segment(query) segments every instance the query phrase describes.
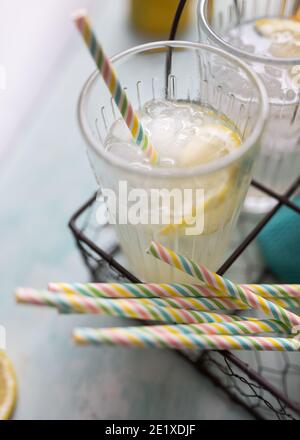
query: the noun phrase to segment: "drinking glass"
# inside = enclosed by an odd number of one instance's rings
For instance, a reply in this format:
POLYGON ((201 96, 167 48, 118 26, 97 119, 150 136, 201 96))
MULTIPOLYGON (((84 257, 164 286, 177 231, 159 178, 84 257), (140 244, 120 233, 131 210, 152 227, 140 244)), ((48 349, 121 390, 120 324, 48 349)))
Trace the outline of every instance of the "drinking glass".
MULTIPOLYGON (((105 142, 109 129, 119 116, 111 97, 97 71, 91 75, 84 87, 80 97, 78 109, 79 123, 86 142, 89 159, 100 188, 112 191, 116 196, 117 205, 115 210, 108 205, 110 221, 114 221, 117 235, 128 262, 129 268, 137 277, 148 282, 172 282, 188 280, 188 276, 159 262, 145 252, 152 240, 158 241, 182 254, 206 265, 213 270, 217 269, 224 257, 228 244, 252 177, 253 165, 259 149, 260 139, 268 114, 268 100, 263 84, 255 73, 245 64, 229 54, 216 48, 196 43, 167 41, 145 44, 128 50, 113 57, 112 61, 134 107, 137 111, 147 102, 154 100, 178 101, 205 106, 215 110, 221 116, 231 120, 242 138, 242 145, 229 154, 209 163, 185 168, 175 168, 152 167, 148 169, 134 168, 127 159, 111 154, 105 147, 105 142), (187 235, 186 230, 182 225, 146 224, 122 224, 119 215, 121 210, 128 207, 129 202, 120 189, 120 182, 126 183, 128 192, 141 189, 150 196, 151 190, 169 190, 178 189, 183 193, 185 189, 204 189, 204 226, 202 232, 195 235, 187 235), (214 77, 209 75, 210 69, 220 64, 232 74, 230 80, 219 78, 217 82, 214 77), (166 76, 166 56, 172 51, 171 72, 166 76), (236 81, 243 79, 244 89, 236 94, 236 81)), ((164 201, 160 200, 156 205, 150 207, 151 215, 164 210, 164 201)), ((174 218, 179 213, 173 212, 174 218)))

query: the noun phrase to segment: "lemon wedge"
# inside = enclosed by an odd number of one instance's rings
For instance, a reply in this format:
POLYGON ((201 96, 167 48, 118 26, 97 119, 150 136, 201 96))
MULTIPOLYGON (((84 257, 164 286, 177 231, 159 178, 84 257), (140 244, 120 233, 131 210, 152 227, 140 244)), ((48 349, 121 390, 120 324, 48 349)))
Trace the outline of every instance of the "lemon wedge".
MULTIPOLYGON (((211 189, 207 180, 206 184, 204 205, 201 209, 200 206, 194 205, 189 214, 184 213, 184 218, 180 224, 173 224, 167 225, 160 230, 160 235, 165 236, 173 234, 185 235, 188 227, 195 222, 195 218, 198 213, 204 214, 204 226, 203 235, 207 235, 212 234, 228 223, 232 218, 236 210, 236 203, 237 205, 235 186, 235 174, 233 166, 231 169, 223 173, 222 177, 216 177, 213 179, 209 179, 211 182, 211 189)), ((199 184, 203 187, 204 187, 204 184, 199 184)))
MULTIPOLYGON (((204 205, 201 210, 197 203, 197 201, 188 213, 184 212, 183 221, 179 224, 171 224, 166 226, 160 230, 160 234, 164 236, 172 234, 185 234, 185 230, 199 212, 202 216, 204 208, 204 229, 203 234, 211 234, 230 221, 236 210, 236 192, 235 185, 236 167, 233 165, 223 170, 199 178, 195 183, 196 187, 204 190, 204 205)), ((202 127, 199 133, 184 149, 182 156, 181 165, 186 167, 210 162, 228 154, 241 145, 241 139, 238 133, 225 126, 218 124, 210 124, 202 127)))
POLYGON ((13 366, 11 362, 7 356, 3 351, 0 351, 0 420, 5 420, 9 419, 14 409, 16 403, 17 391, 16 375, 13 366))
POLYGON ((198 134, 197 133, 184 149, 181 160, 181 166, 188 167, 203 164, 205 164, 229 154, 232 150, 240 145, 241 141, 240 137, 238 133, 223 125, 217 124, 207 124, 202 127, 198 134))

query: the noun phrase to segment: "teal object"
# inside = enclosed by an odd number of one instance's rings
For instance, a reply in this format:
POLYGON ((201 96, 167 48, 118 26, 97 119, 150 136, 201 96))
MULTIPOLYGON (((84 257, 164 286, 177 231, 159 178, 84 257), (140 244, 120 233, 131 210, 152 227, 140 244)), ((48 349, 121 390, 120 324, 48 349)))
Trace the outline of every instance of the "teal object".
MULTIPOLYGON (((269 269, 281 282, 290 283, 300 283, 300 215, 287 207, 282 207, 260 234, 258 238, 259 246, 266 264, 269 269)), ((300 197, 292 202, 300 206, 300 197)))

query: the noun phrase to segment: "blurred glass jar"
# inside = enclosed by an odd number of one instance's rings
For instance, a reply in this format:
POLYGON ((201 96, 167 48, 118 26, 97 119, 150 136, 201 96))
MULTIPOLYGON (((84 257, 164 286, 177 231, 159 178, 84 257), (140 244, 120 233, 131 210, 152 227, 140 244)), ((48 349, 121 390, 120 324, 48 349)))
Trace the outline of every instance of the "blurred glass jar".
MULTIPOLYGON (((147 34, 157 35, 164 37, 168 36, 171 28, 174 17, 178 4, 178 0, 131 0, 130 11, 130 19, 133 25, 137 30, 147 34)), ((188 0, 181 16, 178 28, 179 32, 183 32, 188 26, 190 22, 191 12, 191 6, 194 0, 188 0)))

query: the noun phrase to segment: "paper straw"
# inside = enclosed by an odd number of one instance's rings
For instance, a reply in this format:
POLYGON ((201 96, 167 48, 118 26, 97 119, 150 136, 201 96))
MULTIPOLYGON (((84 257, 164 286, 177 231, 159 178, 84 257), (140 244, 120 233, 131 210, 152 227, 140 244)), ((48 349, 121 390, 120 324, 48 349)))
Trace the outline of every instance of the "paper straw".
POLYGON ((253 293, 250 289, 244 288, 231 282, 231 281, 218 275, 210 271, 202 265, 197 264, 188 258, 177 254, 173 251, 157 243, 152 242, 148 251, 148 253, 176 268, 200 280, 200 281, 225 293, 230 297, 239 299, 252 308, 263 311, 265 313, 272 316, 277 320, 283 322, 291 327, 300 326, 300 317, 293 313, 277 305, 272 302, 253 293))
POLYGON ((299 309, 300 307, 300 299, 296 298, 271 298, 270 301, 274 304, 282 308, 293 309, 299 309))
MULTIPOLYGON (((161 325, 126 327, 126 333, 135 335, 152 334, 160 334, 158 333, 177 335, 195 334, 196 335, 230 335, 234 336, 241 335, 255 335, 271 333, 282 334, 289 334, 288 329, 283 324, 273 320, 264 320, 259 322, 249 321, 243 321, 232 323, 193 324, 183 325, 179 324, 175 325, 161 325)), ((113 328, 102 329, 109 333, 120 334, 124 331, 124 327, 113 327, 113 328)))
POLYGON ((97 298, 102 296, 110 298, 125 298, 132 303, 147 305, 151 306, 170 307, 203 311, 224 310, 222 311, 243 310, 249 307, 239 300, 227 298, 192 298, 174 297, 170 298, 166 297, 169 294, 181 291, 188 292, 184 287, 168 285, 155 285, 131 284, 98 284, 98 287, 74 289, 66 288, 62 291, 70 295, 74 294, 97 298), (163 297, 165 292, 165 298, 156 298, 154 291, 159 291, 163 297))
POLYGON ((222 314, 201 312, 192 310, 177 309, 169 307, 164 307, 141 305, 125 300, 120 300, 116 299, 112 300, 86 297, 77 295, 59 294, 54 295, 46 291, 39 291, 32 289, 27 289, 21 288, 17 290, 15 295, 17 302, 27 304, 55 307, 61 312, 66 313, 97 314, 129 318, 152 321, 183 324, 233 322, 245 320, 249 320, 257 322, 258 320, 254 318, 244 318, 222 314))
POLYGON ((126 328, 118 332, 102 329, 79 328, 74 330, 73 336, 76 343, 82 345, 97 345, 102 344, 115 345, 119 345, 127 347, 150 348, 165 348, 181 350, 191 349, 214 350, 243 350, 266 351, 289 351, 291 352, 300 350, 300 342, 296 339, 245 336, 205 335, 186 334, 178 333, 175 335, 170 332, 155 332, 147 331, 134 333, 126 330, 126 328))
POLYGON ((176 309, 194 310, 207 312, 214 311, 222 311, 247 310, 249 307, 239 300, 227 298, 218 299, 194 298, 168 298, 164 299, 158 298, 143 298, 139 299, 131 299, 125 300, 138 305, 139 304, 148 306, 169 307, 178 308, 176 309))
MULTIPOLYGON (((195 284, 182 284, 178 283, 168 284, 156 284, 152 283, 144 284, 138 284, 126 283, 122 284, 114 283, 76 283, 72 284, 64 283, 50 283, 47 288, 53 292, 84 295, 90 297, 115 298, 174 298, 177 300, 180 298, 187 298, 186 302, 181 299, 181 307, 186 308, 191 308, 190 305, 197 306, 197 301, 192 301, 191 298, 202 298, 199 302, 200 311, 203 303, 212 310, 215 302, 219 310, 226 309, 246 309, 250 306, 245 305, 242 307, 242 301, 233 298, 229 299, 222 291, 213 288, 195 284), (211 302, 207 300, 203 300, 203 298, 210 298, 211 302)), ((259 295, 266 298, 271 298, 274 303, 280 306, 294 309, 300 307, 300 290, 298 285, 294 286, 278 285, 273 286, 265 285, 241 285, 242 288, 248 288, 259 295), (282 297, 273 296, 278 292, 282 297)))
MULTIPOLYGON (((158 298, 134 298, 125 300, 133 304, 140 305, 164 307, 170 307, 188 310, 195 310, 207 312, 214 311, 227 311, 248 310, 250 309, 249 305, 245 304, 241 300, 233 298, 158 298)), ((284 299, 278 298, 271 301, 281 307, 285 307, 289 309, 295 309, 300 308, 300 302, 296 299, 284 299)))
POLYGON ((115 298, 154 298, 191 297, 199 298, 214 297, 222 294, 218 291, 215 291, 199 284, 192 285, 176 283, 169 284, 163 283, 158 284, 152 283, 143 284, 123 283, 85 283, 87 284, 75 283, 71 284, 65 283, 50 283, 47 288, 53 292, 62 292, 72 294, 79 294, 92 297, 115 298))
POLYGON ((95 35, 86 11, 84 10, 80 10, 74 14, 73 19, 89 50, 117 106, 120 111, 123 118, 130 131, 135 142, 142 150, 149 159, 152 164, 157 164, 158 160, 158 153, 151 143, 147 134, 133 109, 133 108, 125 92, 118 79, 115 71, 109 59, 105 54, 95 35))

